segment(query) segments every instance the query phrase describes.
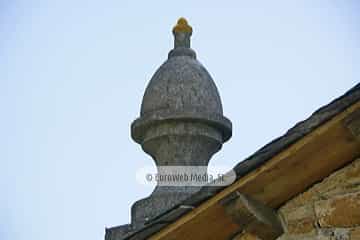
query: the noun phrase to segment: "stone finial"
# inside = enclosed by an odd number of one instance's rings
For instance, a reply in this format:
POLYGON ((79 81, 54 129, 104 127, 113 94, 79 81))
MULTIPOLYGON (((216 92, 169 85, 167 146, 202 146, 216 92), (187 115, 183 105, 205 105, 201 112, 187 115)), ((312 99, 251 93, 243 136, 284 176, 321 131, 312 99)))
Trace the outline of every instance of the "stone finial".
MULTIPOLYGON (((190 47, 190 37, 192 33, 192 29, 184 18, 180 18, 173 30, 175 41, 174 49, 170 51, 168 59, 155 73, 145 91, 141 107, 140 117, 133 122, 131 128, 132 138, 141 145, 142 149, 153 158, 160 174, 164 171, 163 166, 183 166, 187 167, 198 166, 206 173, 206 168, 212 155, 221 149, 223 143, 231 137, 232 127, 230 120, 223 116, 222 103, 216 86, 207 70, 196 60, 195 53, 190 47)), ((158 186, 149 197, 135 203, 132 208, 132 226, 138 226, 171 208, 199 190, 201 187, 187 186, 158 186)))

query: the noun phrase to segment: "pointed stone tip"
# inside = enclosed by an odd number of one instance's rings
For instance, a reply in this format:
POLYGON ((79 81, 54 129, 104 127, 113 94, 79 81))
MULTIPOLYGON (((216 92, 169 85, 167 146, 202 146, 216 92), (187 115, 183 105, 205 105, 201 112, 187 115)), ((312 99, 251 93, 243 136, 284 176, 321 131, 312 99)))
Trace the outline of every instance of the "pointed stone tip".
POLYGON ((192 31, 192 27, 190 26, 185 18, 182 17, 178 19, 176 26, 174 26, 173 31, 173 33, 180 33, 178 32, 190 33, 191 35, 192 31))

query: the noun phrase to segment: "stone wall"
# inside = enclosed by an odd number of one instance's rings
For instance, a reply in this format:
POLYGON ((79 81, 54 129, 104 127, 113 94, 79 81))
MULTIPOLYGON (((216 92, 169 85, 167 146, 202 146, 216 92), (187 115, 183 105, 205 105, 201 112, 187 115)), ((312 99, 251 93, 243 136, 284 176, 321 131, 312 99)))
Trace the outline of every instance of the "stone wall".
MULTIPOLYGON (((286 232, 276 240, 360 240, 360 158, 350 164, 332 174, 319 183, 315 184, 306 191, 289 201, 277 211, 282 220, 286 232)), ((250 233, 242 233, 235 237, 234 240, 261 240, 250 233)))
POLYGON ((286 231, 278 240, 290 240, 294 239, 305 240, 360 240, 360 158, 350 164, 332 174, 321 182, 316 184, 306 191, 292 199, 279 209, 278 213, 282 218, 286 231))

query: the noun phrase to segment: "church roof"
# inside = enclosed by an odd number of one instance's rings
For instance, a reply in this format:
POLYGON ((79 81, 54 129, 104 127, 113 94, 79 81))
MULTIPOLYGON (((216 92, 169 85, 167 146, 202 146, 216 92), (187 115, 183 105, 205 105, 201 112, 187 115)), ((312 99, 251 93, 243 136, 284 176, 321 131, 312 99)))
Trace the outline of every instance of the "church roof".
MULTIPOLYGON (((241 230, 238 225, 234 224, 229 218, 223 208, 222 203, 233 196, 238 191, 250 195, 272 208, 277 208, 293 197, 353 159, 360 154, 359 142, 353 137, 354 131, 359 134, 359 129, 351 131, 345 126, 355 117, 360 120, 360 84, 357 85, 344 94, 327 105, 322 107, 316 111, 307 119, 300 122, 290 129, 282 136, 272 141, 238 164, 233 168, 238 178, 231 186, 205 186, 201 190, 163 214, 148 220, 144 227, 130 231, 120 239, 168 239, 171 233, 171 239, 184 239, 184 234, 191 234, 198 239, 209 239, 206 237, 218 235, 218 239, 227 239, 241 230)), ((116 227, 106 231, 116 231, 116 227)))

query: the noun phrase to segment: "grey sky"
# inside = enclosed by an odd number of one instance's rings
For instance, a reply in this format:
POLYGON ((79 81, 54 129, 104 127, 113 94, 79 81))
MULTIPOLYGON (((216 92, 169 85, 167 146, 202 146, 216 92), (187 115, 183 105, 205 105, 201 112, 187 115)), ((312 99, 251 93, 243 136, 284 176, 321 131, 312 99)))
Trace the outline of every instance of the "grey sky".
POLYGON ((36 240, 103 239, 104 228, 129 222, 129 210, 133 202, 150 194, 152 189, 136 183, 135 173, 140 168, 154 163, 130 138, 130 123, 138 116, 143 92, 147 83, 158 66, 165 60, 173 42, 171 30, 179 16, 185 16, 193 28, 192 46, 199 59, 213 76, 221 95, 225 114, 233 123, 233 137, 211 161, 211 165, 225 165, 231 167, 306 117, 319 107, 345 92, 359 81, 360 49, 360 5, 358 1, 136 1, 0 1, 0 227, 0 240, 36 240))

